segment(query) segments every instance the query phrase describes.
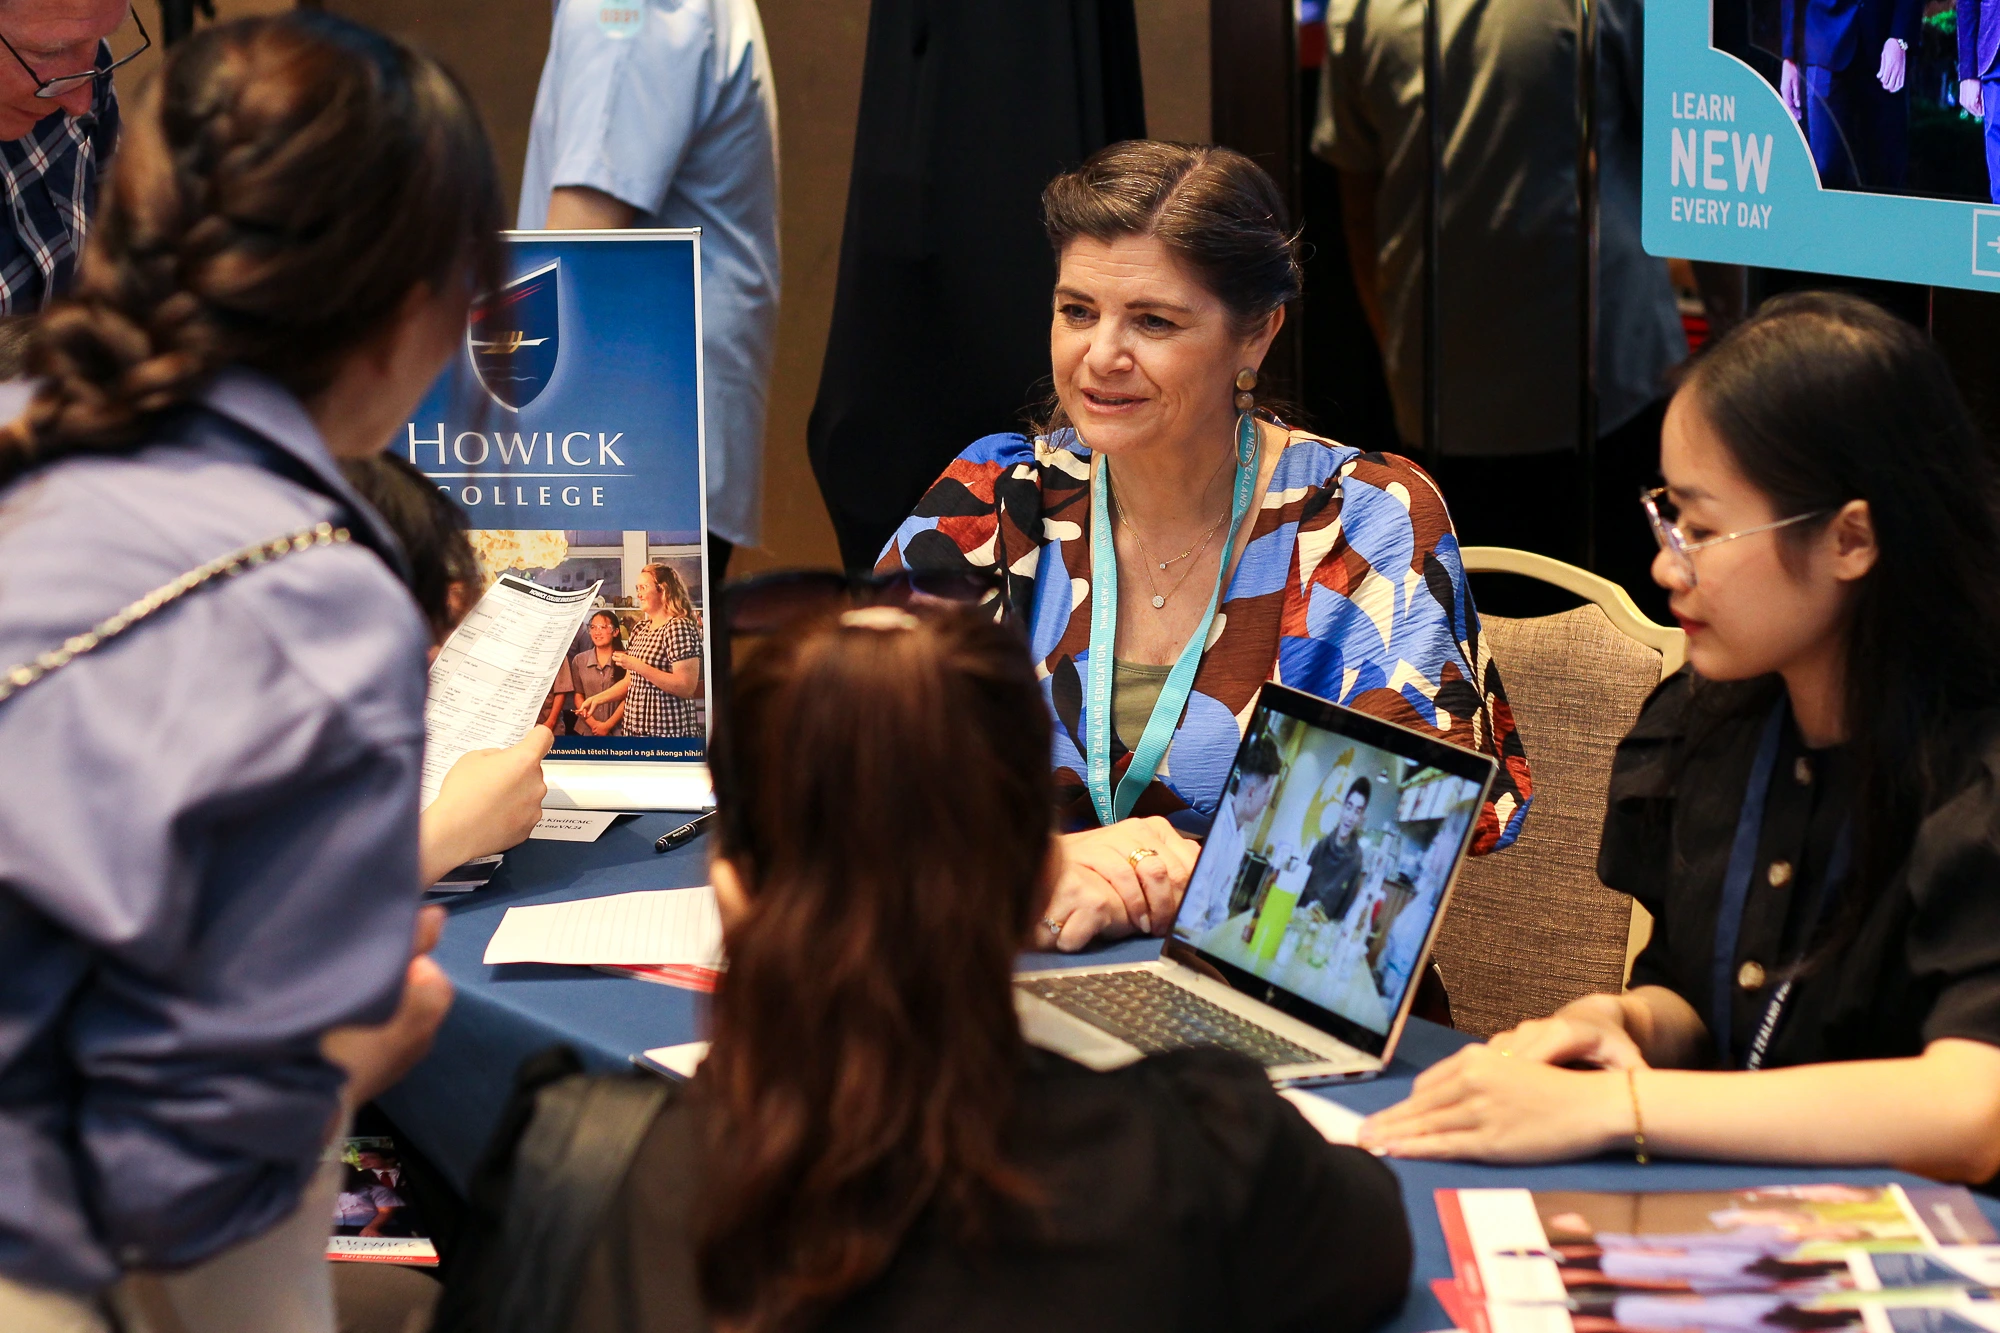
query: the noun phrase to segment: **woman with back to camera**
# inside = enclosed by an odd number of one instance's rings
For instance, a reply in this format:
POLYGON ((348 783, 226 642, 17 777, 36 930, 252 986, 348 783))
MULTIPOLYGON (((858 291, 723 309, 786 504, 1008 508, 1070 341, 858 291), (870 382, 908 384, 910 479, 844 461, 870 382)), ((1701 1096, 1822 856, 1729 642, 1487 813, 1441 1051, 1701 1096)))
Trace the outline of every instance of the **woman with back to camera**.
POLYGON ((669 564, 655 563, 644 566, 635 580, 634 599, 647 618, 633 633, 629 648, 612 652, 611 662, 626 674, 614 684, 582 699, 580 711, 594 713, 604 705, 623 705, 622 724, 625 735, 651 737, 698 737, 707 733, 702 699, 702 630, 685 583, 669 564))
POLYGON ((1052 760, 1064 816, 1066 865, 1036 944, 1076 950, 1097 935, 1168 931, 1196 856, 1168 819, 1200 826, 1214 815, 1256 691, 1269 678, 1495 756, 1502 768, 1472 848, 1478 854, 1508 845, 1531 799, 1528 769, 1497 674, 1486 654, 1444 503, 1431 479, 1404 458, 1358 451, 1292 428, 1256 410, 1259 369, 1302 279, 1278 187, 1250 160, 1228 149, 1134 140, 1105 148, 1044 190, 1043 219, 1058 262, 1050 337, 1055 402, 1036 436, 994 435, 974 443, 950 465, 891 540, 877 568, 1000 570, 1002 614, 1026 626, 1056 727, 1052 760))
POLYGON ((684 1293, 695 1293, 714 1328, 1075 1330, 1274 1329, 1362 1330, 1401 1301, 1411 1257, 1396 1180, 1366 1153, 1326 1144, 1251 1063, 1218 1051, 1177 1052, 1102 1074, 1024 1045, 1011 1001, 1012 962, 1043 912, 1057 858, 1050 834, 1049 721, 1017 635, 975 612, 875 607, 827 615, 782 633, 739 661, 717 750, 719 824, 712 867, 731 963, 715 1001, 712 1050, 695 1078, 653 1124, 591 1250, 573 1309, 572 1333, 641 1333, 690 1327, 684 1293))
POLYGON ((176 47, 131 113, 76 292, 39 319, 27 357, 34 380, 0 392, 0 672, 63 647, 0 702, 0 1114, 0 1327, 103 1329, 108 1306, 129 1330, 168 1324, 270 1333, 331 1327, 324 1249, 336 1173, 315 1169, 348 1106, 390 1083, 423 1050, 449 999, 449 983, 428 959, 414 959, 426 627, 406 588, 399 546, 341 476, 336 460, 381 451, 459 344, 471 295, 499 277, 501 204, 489 147, 467 96, 438 65, 375 33, 306 11, 206 28, 176 47), (240 573, 189 589, 114 633, 113 612, 238 551, 240 573))
POLYGON ((1688 1157, 1895 1166, 1944 1179, 1985 1182, 2000 1168, 2000 587, 1991 570, 2000 542, 2000 458, 1971 422, 1940 356, 1919 331, 1854 297, 1817 293, 1776 299, 1697 362, 1670 404, 1663 435, 1664 488, 1646 497, 1662 549, 1653 568, 1688 636, 1689 668, 1659 686, 1615 756, 1598 874, 1654 914, 1654 931, 1623 996, 1595 995, 1454 1056, 1421 1076, 1410 1099, 1366 1121, 1362 1141, 1407 1156, 1537 1161, 1627 1147, 1688 1157))

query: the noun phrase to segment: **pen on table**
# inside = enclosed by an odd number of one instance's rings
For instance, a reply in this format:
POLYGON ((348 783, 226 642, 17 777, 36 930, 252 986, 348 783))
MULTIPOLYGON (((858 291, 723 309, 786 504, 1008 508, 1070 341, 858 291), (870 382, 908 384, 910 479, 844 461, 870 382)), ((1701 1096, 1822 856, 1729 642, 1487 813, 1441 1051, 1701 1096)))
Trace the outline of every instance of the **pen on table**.
POLYGON ((654 844, 655 853, 663 853, 683 845, 705 831, 707 824, 715 818, 715 811, 709 811, 661 836, 654 844))

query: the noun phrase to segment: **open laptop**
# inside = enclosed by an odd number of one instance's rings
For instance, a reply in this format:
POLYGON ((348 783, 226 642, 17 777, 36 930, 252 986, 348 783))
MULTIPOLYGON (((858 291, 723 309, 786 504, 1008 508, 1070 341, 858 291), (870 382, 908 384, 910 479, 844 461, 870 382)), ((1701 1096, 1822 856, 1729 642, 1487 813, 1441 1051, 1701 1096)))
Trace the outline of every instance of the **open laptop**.
POLYGON ((1017 974, 1015 1002, 1027 1040, 1095 1068, 1113 1068, 1167 1050, 1219 1045, 1258 1060, 1279 1086, 1361 1079, 1380 1073, 1392 1056, 1496 766, 1490 758, 1273 683, 1263 686, 1171 935, 1204 969, 1171 959, 1017 974))

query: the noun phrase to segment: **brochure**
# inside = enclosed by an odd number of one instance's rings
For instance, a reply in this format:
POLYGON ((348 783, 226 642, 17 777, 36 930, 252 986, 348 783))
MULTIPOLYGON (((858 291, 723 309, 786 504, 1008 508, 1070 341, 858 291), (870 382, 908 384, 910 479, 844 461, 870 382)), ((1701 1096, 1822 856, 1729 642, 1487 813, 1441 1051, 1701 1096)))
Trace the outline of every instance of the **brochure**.
POLYGON ((493 854, 469 861, 449 871, 426 891, 433 894, 461 893, 471 891, 485 886, 501 866, 505 854, 493 854))
POLYGON ((721 977, 721 969, 706 966, 677 964, 659 965, 598 965, 597 970, 608 974, 643 980, 704 994, 713 993, 721 977))
POLYGON ((598 583, 577 591, 555 591, 511 575, 497 578, 440 649, 430 668, 426 710, 426 741, 421 796, 424 807, 434 801, 450 768, 470 750, 511 746, 528 733, 598 592, 598 583))
POLYGON ((335 1261, 392 1263, 419 1266, 436 1266, 440 1259, 423 1220, 415 1208, 405 1187, 400 1151, 393 1137, 348 1137, 341 1156, 343 1176, 335 1204, 333 1232, 328 1241, 328 1258, 335 1261))
POLYGON ((1454 1271, 1455 1300, 1440 1302, 1473 1333, 1804 1333, 1808 1330, 1853 1330, 1864 1333, 1968 1333, 2000 1330, 2000 1238, 1962 1187, 1814 1184, 1727 1191, 1603 1193, 1517 1190, 1440 1190, 1435 1196, 1454 1271))
POLYGON ((712 803, 705 773, 711 597, 706 570, 698 231, 628 230, 613 232, 509 232, 509 275, 500 290, 474 306, 464 346, 408 421, 400 447, 471 516, 473 543, 489 585, 505 577, 556 593, 589 594, 535 711, 558 735, 547 765, 551 808, 696 810, 712 803))

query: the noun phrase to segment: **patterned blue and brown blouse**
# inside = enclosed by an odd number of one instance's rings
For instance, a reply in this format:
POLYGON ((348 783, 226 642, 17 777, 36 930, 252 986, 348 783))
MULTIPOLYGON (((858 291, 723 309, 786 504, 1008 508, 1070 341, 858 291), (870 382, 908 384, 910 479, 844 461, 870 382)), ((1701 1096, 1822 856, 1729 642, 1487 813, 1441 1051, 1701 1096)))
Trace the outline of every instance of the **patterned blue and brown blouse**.
MULTIPOLYGON (((1252 534, 1231 577, 1187 704, 1159 773, 1138 800, 1134 815, 1214 814, 1257 690, 1266 678, 1494 756, 1501 769, 1473 841, 1475 855, 1507 846, 1517 835, 1533 793, 1530 772, 1499 675, 1484 644, 1444 500, 1428 475, 1404 457, 1362 451, 1293 430, 1251 522, 1252 534)), ((1085 784, 1086 689, 1090 633, 1090 451, 1071 430, 1032 440, 1016 433, 983 437, 953 461, 888 543, 876 568, 947 568, 964 562, 1005 571, 1001 612, 1024 625, 1055 722, 1054 763, 1065 828, 1089 827, 1097 822, 1085 784)), ((1112 728, 1112 782, 1123 774, 1131 756, 1112 728)))

